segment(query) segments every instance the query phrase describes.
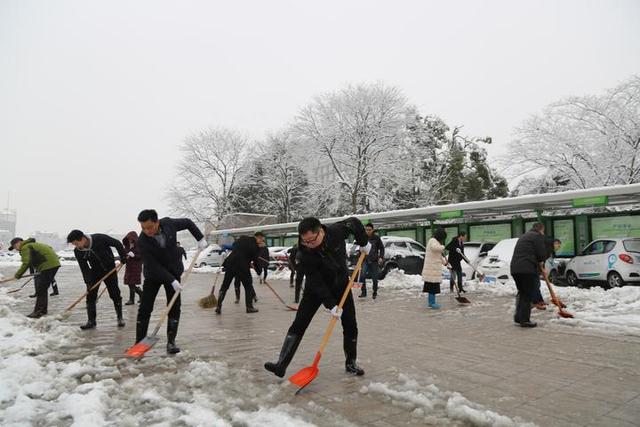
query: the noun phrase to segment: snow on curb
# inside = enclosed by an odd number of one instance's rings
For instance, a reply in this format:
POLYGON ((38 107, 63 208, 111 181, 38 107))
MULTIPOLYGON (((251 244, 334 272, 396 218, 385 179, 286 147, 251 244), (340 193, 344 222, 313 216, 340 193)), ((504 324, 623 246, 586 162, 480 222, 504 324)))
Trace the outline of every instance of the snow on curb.
POLYGON ((532 423, 527 423, 504 416, 485 408, 481 405, 470 402, 459 393, 442 391, 433 384, 423 385, 407 375, 400 373, 398 377, 398 382, 393 384, 374 382, 361 388, 360 392, 385 401, 390 401, 394 405, 403 407, 410 411, 413 417, 422 420, 425 424, 434 425, 456 425, 461 422, 474 426, 485 427, 530 427, 536 425, 532 423))

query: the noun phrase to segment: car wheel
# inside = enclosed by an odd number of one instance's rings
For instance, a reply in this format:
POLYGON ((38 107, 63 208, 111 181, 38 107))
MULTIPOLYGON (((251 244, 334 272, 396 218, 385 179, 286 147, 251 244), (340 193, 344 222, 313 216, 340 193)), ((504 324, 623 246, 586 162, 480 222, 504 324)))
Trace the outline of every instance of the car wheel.
POLYGON ((559 276, 557 270, 553 269, 555 270, 551 270, 549 274, 549 279, 551 283, 557 285, 559 276))
POLYGON ((572 286, 581 287, 581 284, 578 279, 576 274, 572 271, 570 269, 566 274, 567 285, 572 286))
POLYGON ((607 279, 607 283, 610 289, 611 288, 615 288, 620 287, 624 285, 624 282, 620 274, 614 271, 613 271, 608 274, 607 279))
POLYGON ((199 267, 202 268, 202 267, 206 267, 208 265, 204 262, 200 263, 199 267))

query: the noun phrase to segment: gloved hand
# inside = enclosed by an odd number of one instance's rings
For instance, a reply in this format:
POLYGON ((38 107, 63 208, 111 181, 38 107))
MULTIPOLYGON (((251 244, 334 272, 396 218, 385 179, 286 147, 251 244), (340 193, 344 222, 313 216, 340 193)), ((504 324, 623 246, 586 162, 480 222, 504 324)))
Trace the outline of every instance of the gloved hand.
POLYGON ((131 258, 134 258, 135 256, 135 254, 131 251, 127 253, 127 256, 131 258))
POLYGON ((199 242, 198 240, 198 248, 202 250, 206 249, 208 245, 206 238, 203 237, 199 242))
POLYGON ((342 312, 344 310, 340 309, 337 305, 330 310, 330 314, 336 318, 339 319, 341 318, 342 312))
POLYGON ((183 288, 180 283, 176 280, 174 280, 171 284, 173 288, 176 292, 178 292, 183 289, 183 288))
POLYGON ((367 256, 371 250, 372 247, 370 242, 366 242, 368 243, 364 246, 360 246, 360 251, 365 253, 367 256))

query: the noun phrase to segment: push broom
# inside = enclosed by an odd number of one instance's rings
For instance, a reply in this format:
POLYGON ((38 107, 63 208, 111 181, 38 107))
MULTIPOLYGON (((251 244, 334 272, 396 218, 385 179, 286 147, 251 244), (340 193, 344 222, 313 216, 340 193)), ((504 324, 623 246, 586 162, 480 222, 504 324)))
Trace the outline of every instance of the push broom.
POLYGON ((216 286, 220 273, 220 268, 216 273, 211 291, 209 295, 200 299, 198 303, 201 308, 212 308, 217 306, 217 299, 215 296, 215 290, 216 286))
MULTIPOLYGON (((169 312, 175 303, 182 289, 178 289, 173 296, 167 305, 154 329, 150 335, 148 335, 140 341, 128 349, 125 353, 125 357, 140 359, 156 344, 159 339, 157 335, 162 324, 167 317, 169 312)), ((187 270, 182 277, 182 288, 186 285, 187 280, 193 269, 202 250, 200 248, 195 254, 187 270)))
MULTIPOLYGON (((289 378, 290 382, 299 387, 295 394, 297 394, 315 379, 319 372, 318 366, 324 350, 332 333, 337 321, 337 317, 331 316, 328 326, 324 335, 318 351, 316 354, 312 365, 304 368, 289 378)), ((355 280, 358 275, 366 255, 364 252, 361 252, 355 268, 351 276, 347 286, 338 305, 338 309, 341 310, 347 298, 355 280)))

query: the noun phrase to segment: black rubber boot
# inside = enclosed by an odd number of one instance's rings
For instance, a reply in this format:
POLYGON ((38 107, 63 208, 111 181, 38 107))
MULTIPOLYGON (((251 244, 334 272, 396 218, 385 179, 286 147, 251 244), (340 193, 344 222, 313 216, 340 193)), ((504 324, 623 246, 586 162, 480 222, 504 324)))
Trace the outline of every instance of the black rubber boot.
POLYGON ((256 313, 260 311, 256 308, 252 306, 248 306, 246 309, 246 312, 249 313, 256 313))
POLYGON ((365 374, 364 370, 356 364, 357 356, 357 337, 350 337, 344 336, 343 345, 346 359, 345 364, 345 368, 346 372, 357 376, 361 376, 365 374))
POLYGON ((167 354, 176 354, 180 352, 180 348, 176 346, 175 341, 177 334, 178 327, 179 321, 178 319, 169 319, 167 326, 167 354))
POLYGON ((114 306, 117 316, 117 326, 120 328, 125 326, 125 323, 123 319, 122 310, 122 301, 121 298, 118 302, 114 302, 114 306))
POLYGON ((80 329, 84 330, 93 329, 97 326, 96 319, 96 304, 91 304, 87 303, 87 312, 88 320, 86 324, 80 326, 80 329))
POLYGON ((221 310, 223 301, 226 295, 226 291, 224 291, 220 290, 218 297, 217 308, 216 306, 215 313, 217 314, 221 314, 221 310))
POLYGON ((129 285, 129 300, 124 304, 127 305, 131 305, 135 304, 135 294, 136 294, 134 285, 129 285))
POLYGON ((284 377, 286 370, 296 351, 302 338, 296 335, 288 334, 285 338, 278 361, 276 363, 268 362, 264 364, 265 369, 273 373, 280 378, 284 377))
POLYGON ((136 323, 136 343, 137 343, 144 339, 146 336, 148 329, 149 320, 148 319, 146 320, 138 320, 136 323))
POLYGON ((55 296, 59 295, 58 287, 56 282, 54 281, 52 284, 52 294, 51 292, 50 296, 55 296))

